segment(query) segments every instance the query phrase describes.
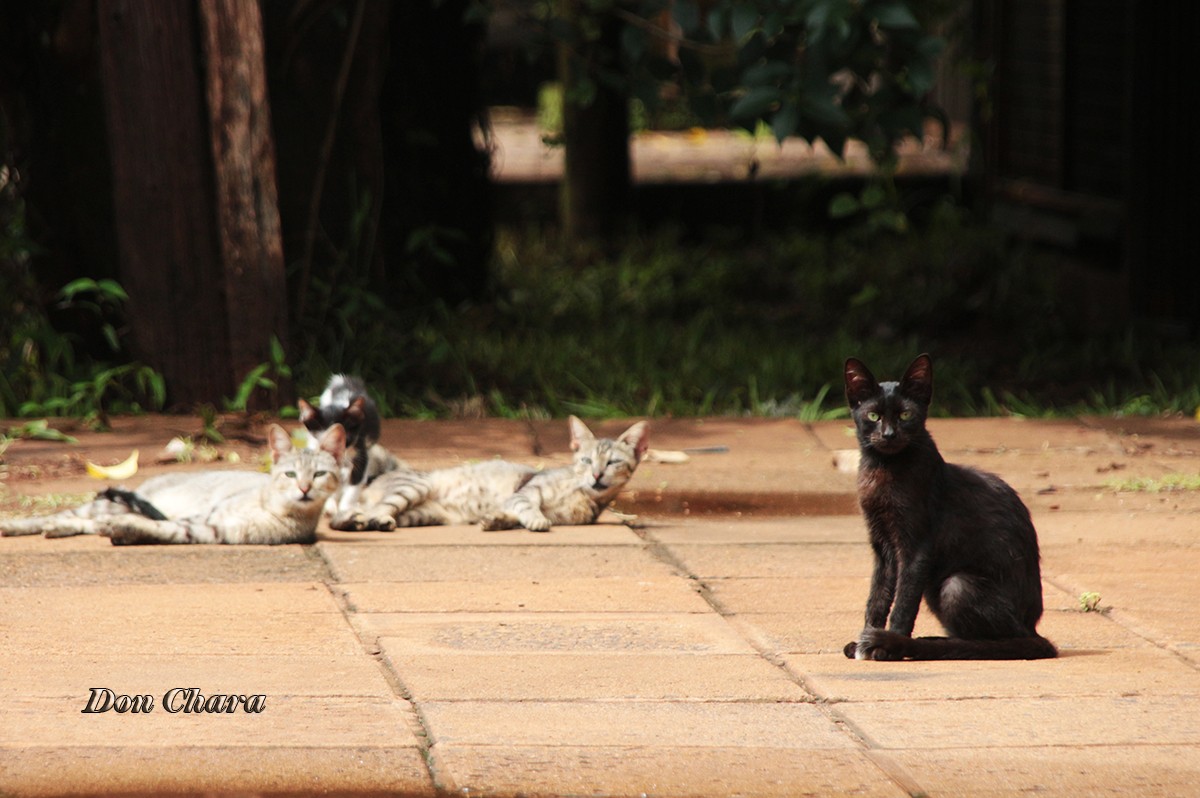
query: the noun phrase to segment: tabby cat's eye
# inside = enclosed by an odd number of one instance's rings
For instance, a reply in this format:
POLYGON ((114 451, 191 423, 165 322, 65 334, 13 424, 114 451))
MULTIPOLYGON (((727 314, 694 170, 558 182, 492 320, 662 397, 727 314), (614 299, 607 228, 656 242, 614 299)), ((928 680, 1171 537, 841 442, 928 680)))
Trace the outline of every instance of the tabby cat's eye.
POLYGON ((867 419, 872 422, 878 422, 881 417, 879 413, 872 411, 867 413, 867 419))
POLYGON ((285 471, 285 476, 289 478, 296 478, 297 475, 295 471, 285 471))
POLYGON ((899 419, 903 421, 907 421, 911 420, 914 416, 913 411, 909 410, 905 410, 900 413, 899 419))
POLYGON ((324 470, 317 470, 313 473, 315 477, 322 477, 328 474, 328 471, 324 470))

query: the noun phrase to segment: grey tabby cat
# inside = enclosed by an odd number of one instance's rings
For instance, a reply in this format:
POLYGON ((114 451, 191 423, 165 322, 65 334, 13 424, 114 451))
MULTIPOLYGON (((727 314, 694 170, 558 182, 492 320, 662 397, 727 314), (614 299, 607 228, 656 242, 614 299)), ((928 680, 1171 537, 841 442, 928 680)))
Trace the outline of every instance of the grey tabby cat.
POLYGON ((648 438, 646 422, 636 423, 615 440, 596 438, 580 419, 570 417, 571 447, 575 452, 573 465, 540 472, 526 465, 496 460, 430 471, 398 470, 382 476, 365 489, 362 508, 337 529, 390 530, 399 527, 480 523, 486 531, 522 527, 535 531, 546 531, 554 524, 591 524, 629 480, 645 452, 648 438))
POLYGON ((146 481, 135 491, 112 487, 100 493, 94 501, 73 509, 42 517, 0 520, 0 536, 43 534, 48 538, 93 534, 109 537, 114 545, 171 543, 279 544, 312 542, 326 501, 340 486, 346 434, 340 425, 331 426, 321 437, 318 449, 293 449, 289 433, 277 424, 268 431, 273 463, 270 473, 224 470, 159 475, 146 481))

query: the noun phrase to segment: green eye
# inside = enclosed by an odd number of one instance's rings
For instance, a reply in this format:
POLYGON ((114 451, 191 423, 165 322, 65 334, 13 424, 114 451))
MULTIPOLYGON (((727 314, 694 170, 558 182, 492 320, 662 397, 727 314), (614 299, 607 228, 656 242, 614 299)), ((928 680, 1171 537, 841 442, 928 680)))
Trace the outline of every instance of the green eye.
POLYGON ((877 412, 872 411, 867 413, 867 419, 872 422, 878 422, 882 416, 877 412))
POLYGON ((912 419, 914 415, 913 411, 909 410, 901 411, 899 418, 903 421, 908 421, 912 419))
POLYGON ((295 471, 285 471, 285 476, 289 478, 296 478, 297 475, 295 471))
POLYGON ((316 470, 314 473, 314 477, 321 477, 326 475, 329 473, 325 470, 316 470))

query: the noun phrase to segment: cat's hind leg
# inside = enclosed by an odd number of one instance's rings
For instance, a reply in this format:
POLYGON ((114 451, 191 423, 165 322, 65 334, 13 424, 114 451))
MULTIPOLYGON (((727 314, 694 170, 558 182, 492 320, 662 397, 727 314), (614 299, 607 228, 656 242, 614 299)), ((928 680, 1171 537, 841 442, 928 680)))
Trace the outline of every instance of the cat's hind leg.
POLYGON ((537 532, 549 531, 552 525, 541 509, 541 492, 535 488, 527 488, 518 491, 507 498, 499 510, 484 519, 483 530, 488 531, 514 528, 518 526, 537 532))
POLYGON ((207 524, 185 520, 155 520, 134 514, 122 514, 99 520, 96 525, 97 533, 110 539, 113 545, 177 544, 199 543, 215 543, 220 542, 216 529, 207 524))

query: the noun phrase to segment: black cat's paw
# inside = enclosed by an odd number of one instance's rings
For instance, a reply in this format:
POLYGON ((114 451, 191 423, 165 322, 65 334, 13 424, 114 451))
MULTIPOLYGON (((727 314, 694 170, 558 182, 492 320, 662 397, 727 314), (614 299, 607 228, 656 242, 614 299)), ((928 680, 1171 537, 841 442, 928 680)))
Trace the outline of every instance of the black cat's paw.
POLYGON ((900 635, 882 629, 868 628, 862 631, 858 640, 847 644, 844 650, 845 656, 858 660, 889 661, 903 659, 902 642, 907 639, 900 635))

